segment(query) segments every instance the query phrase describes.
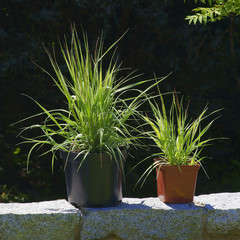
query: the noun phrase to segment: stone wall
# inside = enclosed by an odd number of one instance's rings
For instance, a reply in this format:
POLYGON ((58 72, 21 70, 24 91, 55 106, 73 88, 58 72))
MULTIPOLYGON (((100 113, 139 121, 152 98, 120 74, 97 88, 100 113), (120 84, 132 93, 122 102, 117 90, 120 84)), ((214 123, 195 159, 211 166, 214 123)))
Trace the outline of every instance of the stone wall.
POLYGON ((35 203, 16 203, 0 204, 0 240, 40 240, 44 239, 51 240, 95 240, 99 239, 110 240, 166 240, 240 240, 240 193, 220 193, 218 194, 202 195, 195 197, 194 203, 186 204, 165 204, 160 202, 158 198, 146 198, 142 199, 132 198, 124 198, 123 203, 116 207, 108 208, 85 208, 80 210, 75 208, 65 200, 60 200, 35 203))

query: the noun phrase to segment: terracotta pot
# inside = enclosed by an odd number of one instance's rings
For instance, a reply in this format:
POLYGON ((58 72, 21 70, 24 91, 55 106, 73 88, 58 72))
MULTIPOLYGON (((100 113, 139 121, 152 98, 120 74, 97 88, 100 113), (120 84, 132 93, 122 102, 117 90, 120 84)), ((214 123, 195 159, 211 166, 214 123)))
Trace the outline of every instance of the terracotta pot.
MULTIPOLYGON (((200 164, 190 166, 188 165, 176 166, 166 165, 156 168, 157 178, 157 184, 158 196, 160 200, 166 203, 186 203, 193 202, 198 172, 200 164)), ((157 159, 154 160, 157 161, 157 159)))

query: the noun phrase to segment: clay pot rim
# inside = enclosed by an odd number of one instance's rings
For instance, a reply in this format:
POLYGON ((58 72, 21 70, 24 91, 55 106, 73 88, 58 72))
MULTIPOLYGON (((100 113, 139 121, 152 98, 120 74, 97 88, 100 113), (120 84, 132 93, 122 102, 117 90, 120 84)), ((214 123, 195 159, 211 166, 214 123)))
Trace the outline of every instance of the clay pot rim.
POLYGON ((157 167, 160 165, 161 165, 160 168, 165 167, 195 167, 193 166, 198 167, 200 168, 201 165, 199 163, 184 165, 181 164, 177 165, 178 164, 174 165, 171 165, 166 161, 164 159, 158 158, 154 158, 154 162, 157 162, 155 163, 159 162, 159 165, 156 164, 156 168, 157 167))

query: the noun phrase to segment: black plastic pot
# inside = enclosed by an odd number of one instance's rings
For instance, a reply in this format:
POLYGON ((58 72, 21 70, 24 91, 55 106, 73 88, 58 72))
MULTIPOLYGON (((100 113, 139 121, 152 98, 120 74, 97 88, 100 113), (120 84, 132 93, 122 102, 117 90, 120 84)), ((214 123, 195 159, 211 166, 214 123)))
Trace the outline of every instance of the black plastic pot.
MULTIPOLYGON (((67 159, 67 162, 65 170, 66 186, 67 190, 68 200, 71 204, 77 207, 103 207, 114 206, 122 201, 122 168, 121 159, 118 152, 116 150, 117 162, 113 157, 111 158, 109 154, 103 153, 89 153, 79 169, 79 165, 83 159, 83 155, 80 155, 76 158, 78 154, 77 152, 70 152, 60 151, 60 155, 65 163, 67 159)), ((122 155, 126 156, 126 151, 124 150, 122 155)))

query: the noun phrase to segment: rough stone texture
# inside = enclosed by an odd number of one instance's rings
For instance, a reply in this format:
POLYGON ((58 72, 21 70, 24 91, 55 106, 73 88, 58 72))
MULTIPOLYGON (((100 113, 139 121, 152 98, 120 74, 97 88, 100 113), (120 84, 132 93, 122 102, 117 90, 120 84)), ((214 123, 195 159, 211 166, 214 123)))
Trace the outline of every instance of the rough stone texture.
POLYGON ((107 238, 103 238, 111 234, 119 238, 113 238, 111 239, 142 240, 165 239, 178 240, 193 239, 195 240, 202 239, 202 208, 194 205, 195 204, 164 204, 157 198, 147 198, 143 199, 129 198, 124 198, 122 204, 117 207, 105 208, 86 209, 85 215, 83 219, 83 224, 81 232, 81 240, 100 239, 109 239, 107 238))
POLYGON ((79 239, 79 221, 81 218, 81 212, 77 209, 72 206, 65 200, 55 200, 57 201, 52 201, 33 203, 10 203, 6 204, 2 203, 0 205, 0 240, 39 240, 43 239, 48 240, 64 240, 79 239))
POLYGON ((235 240, 233 239, 240 240, 240 193, 217 193, 219 194, 200 195, 202 196, 195 197, 195 201, 201 202, 201 203, 205 204, 205 227, 204 231, 205 231, 204 235, 206 239, 215 239, 219 240, 224 239, 224 240, 228 239, 235 240))
POLYGON ((72 206, 65 200, 59 200, 46 202, 32 203, 16 203, 0 204, 0 240, 40 240, 44 239, 49 240, 118 240, 168 240, 240 240, 240 193, 220 193, 214 194, 197 196, 192 204, 164 204, 157 198, 146 198, 142 199, 132 198, 124 198, 123 203, 116 207, 106 208, 84 208, 80 211, 72 206))

